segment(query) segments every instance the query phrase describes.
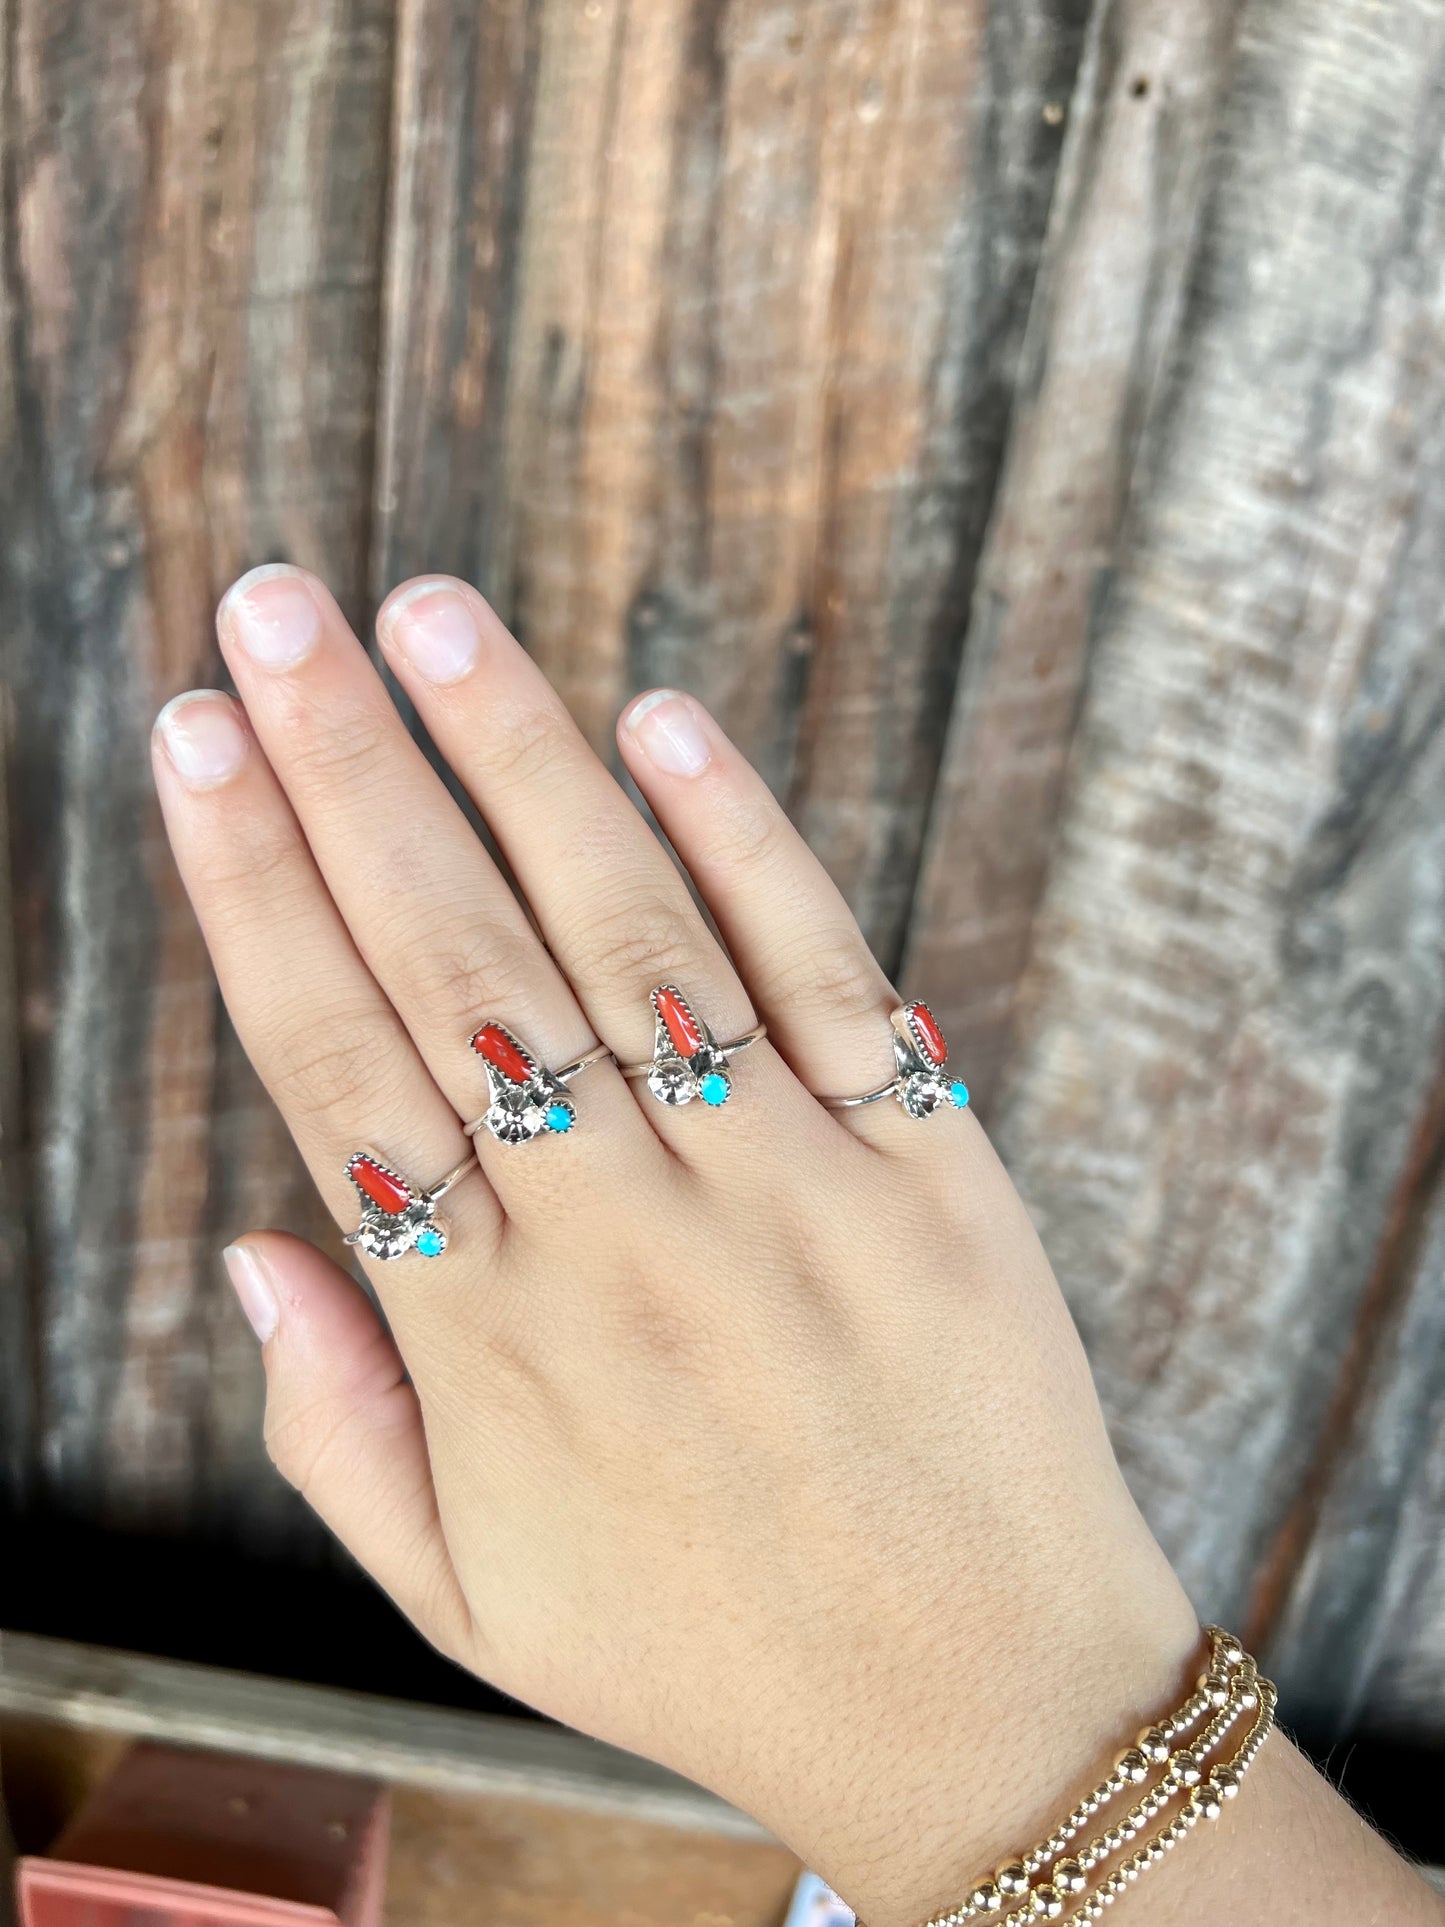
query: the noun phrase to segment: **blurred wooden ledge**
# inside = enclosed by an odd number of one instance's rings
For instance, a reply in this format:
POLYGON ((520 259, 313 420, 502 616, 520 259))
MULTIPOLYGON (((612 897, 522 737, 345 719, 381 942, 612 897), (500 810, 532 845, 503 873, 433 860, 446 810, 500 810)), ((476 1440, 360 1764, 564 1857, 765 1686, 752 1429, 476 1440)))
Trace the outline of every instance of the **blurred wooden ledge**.
POLYGON ((390 1784, 530 1800, 705 1834, 760 1841, 769 1838, 755 1822, 714 1796, 645 1760, 571 1732, 529 1721, 440 1709, 330 1688, 309 1686, 28 1635, 0 1632, 0 1717, 45 1721, 131 1738, 152 1739, 381 1777, 390 1784))
POLYGON ((524 1721, 437 1709, 24 1635, 0 1633, 0 1756, 14 1829, 22 1851, 42 1851, 131 1741, 141 1738, 364 1773, 390 1784, 393 1815, 386 1921, 392 1927, 724 1927, 780 1927, 800 1867, 789 1852, 727 1804, 652 1764, 580 1736, 524 1721))

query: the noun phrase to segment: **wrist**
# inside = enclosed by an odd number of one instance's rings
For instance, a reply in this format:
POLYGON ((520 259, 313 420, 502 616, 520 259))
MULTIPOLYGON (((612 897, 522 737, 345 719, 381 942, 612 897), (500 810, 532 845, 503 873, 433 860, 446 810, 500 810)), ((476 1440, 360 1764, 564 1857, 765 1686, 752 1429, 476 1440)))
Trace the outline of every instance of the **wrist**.
POLYGON ((883 1721, 854 1723, 849 1792, 815 1831, 803 1854, 871 1927, 910 1927, 958 1903, 973 1883, 1044 1835, 1081 1792, 1096 1783, 1137 1732, 1187 1693, 1203 1652, 1198 1619, 1162 1555, 1149 1539, 1130 1561, 1115 1564, 1107 1583, 1062 1583, 1043 1598, 1009 1597, 987 1624, 970 1616, 967 1633, 953 1650, 944 1645, 914 1671, 915 1686, 883 1721))

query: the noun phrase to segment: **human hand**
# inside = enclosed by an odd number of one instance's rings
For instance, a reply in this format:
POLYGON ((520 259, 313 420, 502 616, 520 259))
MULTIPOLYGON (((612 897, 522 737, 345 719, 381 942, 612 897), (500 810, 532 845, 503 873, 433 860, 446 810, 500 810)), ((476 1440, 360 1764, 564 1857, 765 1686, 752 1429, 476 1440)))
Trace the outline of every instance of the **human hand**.
POLYGON ((1005 1842, 1029 1836, 1116 1737, 1178 1691, 1197 1621, 1119 1479, 1075 1331, 1019 1201, 970 1112, 911 1120, 894 1101, 836 1113, 814 1096, 864 1091, 892 1077, 891 990, 839 896, 761 781, 694 701, 665 693, 634 702, 618 729, 622 755, 727 941, 716 942, 677 870, 532 663, 473 590, 439 577, 399 590, 377 624, 386 658, 497 841, 537 930, 409 734, 326 588, 300 571, 266 568, 241 581, 221 606, 219 636, 244 705, 201 691, 170 706, 157 729, 156 774, 169 832, 237 1028, 340 1224, 357 1222, 347 1158, 364 1145, 423 1185, 466 1155, 461 1126, 488 1103, 471 1033, 495 1018, 553 1067, 603 1041, 627 1064, 652 1055, 654 985, 676 983, 721 1040, 765 1018, 770 1037, 735 1060, 730 1102, 668 1109, 603 1061, 570 1086, 577 1126, 516 1147, 476 1134, 480 1167, 446 1198, 447 1251, 368 1265, 391 1331, 353 1280, 313 1249, 278 1233, 247 1234, 229 1262, 266 1352, 268 1438, 278 1465, 432 1642, 501 1688, 563 1721, 677 1768, 757 1815, 882 1927, 922 1917, 1005 1842))

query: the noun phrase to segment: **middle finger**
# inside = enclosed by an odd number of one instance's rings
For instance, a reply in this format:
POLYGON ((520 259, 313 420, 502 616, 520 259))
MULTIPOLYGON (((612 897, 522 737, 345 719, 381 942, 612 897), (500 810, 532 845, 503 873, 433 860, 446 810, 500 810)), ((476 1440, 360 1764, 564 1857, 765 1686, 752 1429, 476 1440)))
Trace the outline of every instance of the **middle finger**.
MULTIPOLYGON (((397 591, 381 608, 377 626, 382 647, 437 743, 479 807, 598 1034, 627 1063, 651 1058, 655 1023, 648 993, 659 984, 677 985, 723 1045, 754 1026, 753 1005, 729 958, 708 928, 676 866, 585 739, 554 689, 475 590, 452 578, 424 578, 397 591)), ((775 1125, 817 1129, 820 1113, 769 1044, 749 1049, 734 1074, 739 1103, 700 1136, 697 1103, 679 1116, 638 1088, 650 1120, 679 1151, 758 1142, 750 1123, 765 1108, 775 1125)))
MULTIPOLYGON (((354 940, 406 1026, 438 1084, 466 1120, 487 1109, 485 1072, 469 1041, 481 1022, 496 1019, 516 1033, 542 1063, 555 1067, 581 1056, 596 1040, 567 983, 529 925, 522 908, 403 723, 372 664, 321 582, 301 570, 269 566, 240 579, 224 600, 217 620, 221 646, 255 727, 354 940)), ((564 1164, 573 1171, 584 1139, 587 1167, 614 1177, 619 1158, 646 1150, 647 1138, 617 1070, 604 1062, 588 1070, 573 1091, 579 1123, 564 1164)), ((480 1133, 478 1148, 498 1187, 558 1166, 535 1145, 523 1156, 480 1133)))

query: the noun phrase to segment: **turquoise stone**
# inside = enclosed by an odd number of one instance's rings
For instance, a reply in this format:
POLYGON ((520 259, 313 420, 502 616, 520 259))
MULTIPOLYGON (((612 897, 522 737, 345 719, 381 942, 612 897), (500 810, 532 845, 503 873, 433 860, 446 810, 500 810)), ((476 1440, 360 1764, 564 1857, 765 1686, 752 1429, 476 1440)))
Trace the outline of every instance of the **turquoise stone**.
POLYGON ((572 1111, 561 1103, 550 1106, 547 1112, 547 1125, 552 1132, 565 1132, 571 1128, 575 1120, 572 1111))
POLYGON ((434 1257, 441 1254, 445 1247, 445 1239, 441 1231, 434 1226, 427 1226, 418 1233, 416 1241, 416 1251, 424 1257, 434 1257))
POLYGON ((970 1093, 966 1084, 961 1081, 956 1081, 951 1084, 949 1094, 950 1100, 955 1107, 961 1110, 968 1106, 970 1099, 970 1093))
POLYGON ((716 1107, 725 1103, 730 1095, 730 1085, 728 1079, 719 1072, 709 1072, 700 1079, 698 1089, 703 1101, 710 1106, 716 1107))

